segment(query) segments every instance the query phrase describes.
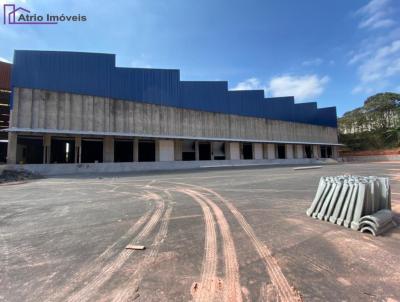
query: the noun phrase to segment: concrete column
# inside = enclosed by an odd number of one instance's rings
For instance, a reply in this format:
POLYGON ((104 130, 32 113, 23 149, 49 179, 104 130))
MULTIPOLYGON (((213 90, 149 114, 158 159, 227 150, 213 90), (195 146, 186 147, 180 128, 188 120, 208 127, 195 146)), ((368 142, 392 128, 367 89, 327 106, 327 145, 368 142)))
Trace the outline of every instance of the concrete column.
POLYGON ((16 164, 17 156, 17 134, 13 132, 9 132, 8 135, 7 157, 7 164, 16 164))
POLYGON ((226 145, 226 153, 227 159, 234 160, 239 160, 240 158, 240 146, 238 142, 227 142, 226 145))
POLYGON ((195 141, 195 160, 198 161, 199 159, 199 142, 197 141, 195 141))
POLYGON ((267 144, 267 151, 268 159, 274 159, 276 158, 275 153, 275 145, 270 143, 271 144, 267 144))
POLYGON ((114 162, 114 137, 110 136, 105 136, 103 142, 103 162, 114 162))
POLYGON ((260 143, 253 143, 253 159, 262 159, 263 157, 263 153, 262 144, 260 143))
POLYGON ((174 160, 177 161, 182 161, 182 141, 180 140, 175 140, 174 143, 174 160))
POLYGON ((134 139, 133 150, 133 160, 134 162, 138 162, 139 160, 139 142, 138 138, 136 138, 134 139))
POLYGON ((339 157, 338 146, 332 146, 332 156, 335 160, 336 159, 339 157))
POLYGON ((46 133, 43 137, 43 162, 44 164, 48 164, 52 161, 50 161, 51 153, 51 135, 47 134, 46 133))
POLYGON ((286 159, 293 159, 294 156, 293 151, 293 145, 290 144, 286 144, 285 149, 286 147, 286 159))
POLYGON ((81 148, 82 146, 81 142, 81 137, 75 137, 75 163, 81 163, 81 156, 82 152, 81 148))
POLYGON ((296 151, 296 158, 300 159, 304 158, 303 147, 303 145, 295 145, 296 151))
POLYGON ((172 140, 158 140, 158 143, 159 147, 158 149, 159 159, 157 160, 162 161, 174 161, 174 141, 172 140))
POLYGON ((313 158, 318 159, 320 158, 320 146, 318 145, 312 145, 313 151, 313 158))

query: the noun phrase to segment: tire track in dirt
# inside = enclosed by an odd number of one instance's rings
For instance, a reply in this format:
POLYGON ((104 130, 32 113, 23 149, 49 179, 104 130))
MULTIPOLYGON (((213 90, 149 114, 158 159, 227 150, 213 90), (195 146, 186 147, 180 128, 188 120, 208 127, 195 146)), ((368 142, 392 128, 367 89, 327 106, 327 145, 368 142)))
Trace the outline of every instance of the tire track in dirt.
POLYGON ((109 246, 106 250, 90 263, 78 271, 72 278, 68 280, 67 286, 61 289, 58 289, 56 293, 47 300, 52 301, 57 301, 66 295, 75 288, 81 283, 91 277, 100 273, 105 263, 114 255, 116 247, 121 245, 138 232, 138 231, 144 224, 149 218, 152 213, 155 209, 153 204, 118 240, 109 246))
POLYGON ((150 253, 146 255, 144 260, 138 264, 138 268, 129 279, 123 291, 119 290, 117 294, 112 301, 115 302, 130 301, 130 300, 138 289, 139 284, 142 279, 144 274, 154 263, 157 258, 161 244, 166 239, 168 231, 168 226, 172 210, 172 206, 169 202, 166 210, 162 219, 161 225, 157 234, 152 244, 150 253))
POLYGON ((270 249, 261 241, 257 237, 253 229, 242 215, 232 203, 213 190, 201 186, 182 183, 164 181, 167 183, 178 185, 182 185, 199 189, 212 195, 217 197, 229 209, 251 241, 257 252, 264 262, 266 267, 266 270, 271 279, 272 283, 275 287, 281 301, 300 301, 302 300, 300 296, 289 284, 276 260, 272 255, 270 249))
MULTIPOLYGON (((124 249, 117 257, 116 259, 112 261, 105 265, 99 273, 86 285, 77 292, 70 296, 66 301, 73 302, 77 302, 86 301, 90 299, 94 295, 95 295, 99 288, 112 277, 112 275, 122 267, 128 259, 135 251, 133 250, 128 250, 124 249)), ((135 244, 139 243, 149 235, 156 225, 160 219, 164 211, 164 202, 161 197, 157 194, 148 191, 148 198, 156 199, 156 208, 154 212, 151 217, 143 228, 140 232, 130 243, 135 244)))
POLYGON ((223 242, 223 248, 225 267, 225 284, 223 293, 224 301, 230 302, 231 301, 235 301, 239 302, 243 301, 241 291, 239 271, 239 267, 237 259, 236 251, 232 235, 230 229, 229 225, 221 209, 209 198, 203 194, 199 192, 192 190, 186 190, 186 192, 190 194, 198 197, 202 199, 210 206, 214 213, 222 236, 223 242))
POLYGON ((205 248, 202 265, 202 270, 200 278, 200 282, 195 284, 192 291, 193 293, 193 301, 198 302, 205 302, 214 301, 217 287, 217 278, 216 274, 217 270, 217 242, 214 218, 210 208, 203 200, 196 195, 182 189, 177 189, 176 191, 187 195, 194 199, 200 206, 204 214, 205 230, 205 248))

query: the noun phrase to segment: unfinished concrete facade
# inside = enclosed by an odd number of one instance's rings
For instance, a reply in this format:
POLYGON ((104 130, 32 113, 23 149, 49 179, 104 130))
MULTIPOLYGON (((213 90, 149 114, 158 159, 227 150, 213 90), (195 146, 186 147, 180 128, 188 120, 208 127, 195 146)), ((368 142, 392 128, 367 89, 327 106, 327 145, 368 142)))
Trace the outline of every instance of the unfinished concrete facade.
MULTIPOLYGON (((322 120, 324 109, 311 109, 318 113, 318 118, 309 123, 296 121, 296 112, 292 113, 292 121, 285 120, 285 112, 275 115, 284 119, 259 117, 254 114, 233 114, 234 109, 203 110, 193 109, 198 105, 165 105, 169 102, 154 103, 141 100, 106 97, 94 94, 73 92, 74 88, 44 88, 44 86, 57 86, 58 82, 50 85, 53 77, 64 70, 52 69, 55 74, 44 80, 40 77, 30 78, 18 71, 21 67, 17 67, 13 75, 13 96, 8 139, 7 162, 13 164, 91 163, 172 161, 255 160, 294 159, 330 157, 336 157, 337 135, 336 121, 327 123, 322 120)), ((161 90, 160 95, 167 99, 171 84, 166 88, 154 86, 165 82, 162 77, 145 89, 146 93, 161 90)), ((23 53, 19 56, 26 61, 29 67, 31 55, 23 53)), ((41 62, 49 55, 40 53, 41 62)), ((180 92, 179 99, 185 99, 184 92, 180 92)), ((243 91, 238 94, 246 96, 249 91, 243 91)), ((49 77, 49 71, 45 71, 43 77, 49 77)), ((279 104, 279 100, 273 100, 272 104, 279 104)), ((57 58, 66 55, 56 53, 57 58)), ((237 92, 231 92, 236 98, 237 92)), ((211 102, 205 98, 204 102, 211 102)))

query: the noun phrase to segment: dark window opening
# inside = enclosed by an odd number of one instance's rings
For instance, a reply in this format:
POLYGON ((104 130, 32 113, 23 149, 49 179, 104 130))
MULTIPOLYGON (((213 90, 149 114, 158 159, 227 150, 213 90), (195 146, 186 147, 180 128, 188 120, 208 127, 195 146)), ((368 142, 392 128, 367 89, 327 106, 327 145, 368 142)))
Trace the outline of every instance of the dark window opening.
POLYGON ((154 162, 155 160, 155 143, 154 141, 146 140, 139 140, 139 144, 138 157, 139 162, 154 162))
POLYGON ((305 151, 306 158, 312 158, 312 146, 308 145, 306 145, 304 149, 305 151))
POLYGON ((333 157, 333 153, 332 148, 331 146, 327 146, 327 156, 328 158, 332 158, 333 157))
POLYGON ((199 143, 199 160, 211 160, 211 145, 210 143, 206 143, 202 142, 203 143, 199 143))
POLYGON ((28 164, 43 164, 43 137, 22 137, 18 136, 17 141, 17 163, 28 164))
POLYGON ((51 158, 50 162, 53 163, 74 163, 75 161, 75 140, 71 139, 57 138, 52 138, 51 141, 51 158))
POLYGON ((101 140, 82 139, 81 161, 83 163, 93 163, 97 162, 99 163, 103 162, 103 141, 101 140))
POLYGON ((243 146, 243 159, 253 159, 253 148, 252 143, 244 143, 243 146))
POLYGON ((115 140, 114 143, 114 162, 133 162, 133 141, 125 140, 115 140))
POLYGON ((7 143, 5 142, 0 142, 0 163, 4 163, 6 162, 7 152, 7 143))
POLYGON ((285 148, 286 146, 282 144, 278 144, 277 147, 278 160, 279 159, 285 159, 286 157, 286 148, 285 148))
POLYGON ((182 152, 182 160, 185 161, 194 161, 195 159, 195 153, 194 151, 192 152, 182 152))
POLYGON ((320 146, 321 158, 327 158, 327 151, 326 146, 320 146))

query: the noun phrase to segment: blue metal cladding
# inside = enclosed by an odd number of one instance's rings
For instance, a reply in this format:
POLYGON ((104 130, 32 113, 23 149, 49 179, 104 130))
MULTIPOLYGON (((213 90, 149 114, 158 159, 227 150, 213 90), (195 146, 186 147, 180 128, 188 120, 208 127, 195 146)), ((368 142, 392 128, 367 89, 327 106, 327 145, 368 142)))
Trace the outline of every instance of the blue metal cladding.
POLYGON ((273 119, 333 127, 337 127, 336 107, 331 107, 318 109, 316 102, 295 104, 293 97, 264 98, 264 90, 256 90, 229 91, 227 81, 180 81, 180 70, 167 69, 123 68, 115 66, 115 55, 111 54, 45 51, 23 51, 17 50, 14 54, 14 63, 12 73, 12 87, 40 89, 89 95, 162 105, 188 109, 273 119))

